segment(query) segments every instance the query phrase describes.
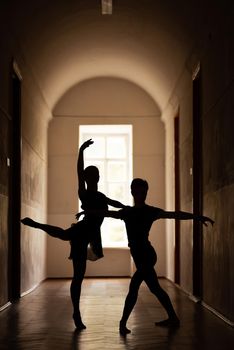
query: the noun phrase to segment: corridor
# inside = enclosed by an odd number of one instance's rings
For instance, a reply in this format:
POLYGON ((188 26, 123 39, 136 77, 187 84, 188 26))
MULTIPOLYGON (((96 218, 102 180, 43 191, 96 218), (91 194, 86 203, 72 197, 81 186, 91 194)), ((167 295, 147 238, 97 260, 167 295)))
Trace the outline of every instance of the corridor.
POLYGON ((164 312, 160 305, 150 293, 145 285, 141 285, 138 302, 130 318, 128 325, 132 332, 124 338, 118 334, 118 322, 121 315, 124 299, 128 290, 129 278, 88 278, 84 280, 81 303, 81 309, 87 329, 76 333, 71 315, 72 311, 69 292, 70 279, 49 279, 43 282, 36 290, 24 297, 17 303, 9 307, 0 313, 0 350, 50 350, 54 349, 59 350, 105 350, 169 350, 231 350, 234 346, 234 329, 198 303, 194 303, 184 292, 167 280, 161 278, 160 283, 170 296, 181 321, 181 325, 179 329, 173 331, 166 328, 155 327, 154 322, 165 318, 164 312))
POLYGON ((234 139, 233 135, 234 125, 234 1, 140 0, 60 0, 55 2, 46 0, 22 1, 0 1, 0 307, 0 349, 82 349, 127 349, 176 349, 234 349, 234 139), (100 172, 99 190, 109 197, 131 206, 132 200, 130 185, 133 178, 146 179, 149 185, 147 204, 168 211, 182 211, 210 217, 216 224, 202 227, 196 220, 159 220, 151 226, 149 238, 152 246, 157 252, 157 273, 172 298, 181 320, 181 328, 172 333, 155 327, 154 322, 164 317, 161 307, 142 285, 139 301, 129 322, 132 333, 124 339, 118 335, 118 324, 129 282, 135 268, 128 249, 125 232, 112 222, 103 235, 104 258, 87 264, 82 299, 83 316, 88 329, 79 334, 74 333, 69 292, 69 285, 73 272, 69 256, 70 244, 21 223, 21 218, 28 217, 39 222, 66 228, 74 223, 76 214, 79 210, 77 162, 79 149, 83 141, 93 138, 95 143, 84 153, 84 166, 96 165, 100 172), (202 300, 201 304, 195 303, 186 293, 202 300))

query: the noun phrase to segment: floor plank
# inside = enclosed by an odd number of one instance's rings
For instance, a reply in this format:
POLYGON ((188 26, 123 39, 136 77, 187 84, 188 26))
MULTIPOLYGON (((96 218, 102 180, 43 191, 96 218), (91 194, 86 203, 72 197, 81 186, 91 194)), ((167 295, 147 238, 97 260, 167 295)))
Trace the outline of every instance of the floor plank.
POLYGON ((75 331, 74 325, 71 316, 72 310, 69 292, 70 280, 46 280, 36 290, 20 299, 18 303, 12 305, 0 313, 0 350, 15 349, 46 350, 50 349, 63 350, 69 349, 80 350, 129 350, 133 349, 142 350, 157 349, 161 350, 168 349, 186 350, 195 349, 234 349, 234 329, 200 305, 193 302, 181 291, 170 282, 166 280, 160 280, 161 285, 166 289, 181 320, 181 327, 175 331, 154 326, 154 322, 165 318, 166 314, 159 303, 143 284, 140 290, 138 302, 129 320, 128 326, 133 332, 124 338, 119 335, 118 324, 122 311, 125 296, 128 290, 129 278, 89 278, 84 280, 81 301, 82 318, 88 328, 79 333, 75 331))

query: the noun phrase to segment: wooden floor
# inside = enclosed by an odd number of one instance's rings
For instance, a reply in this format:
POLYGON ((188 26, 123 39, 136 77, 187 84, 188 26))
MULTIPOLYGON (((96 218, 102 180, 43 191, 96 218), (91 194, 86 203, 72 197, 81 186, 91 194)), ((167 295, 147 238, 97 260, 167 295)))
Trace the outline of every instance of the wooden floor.
POLYGON ((71 315, 72 311, 69 293, 70 280, 48 280, 42 283, 36 290, 20 299, 18 303, 12 305, 0 313, 0 350, 13 349, 19 350, 24 349, 36 350, 40 349, 63 350, 69 349, 80 350, 126 350, 135 349, 139 350, 156 349, 178 349, 182 350, 219 349, 234 349, 234 329, 202 306, 193 302, 180 290, 167 280, 160 280, 161 285, 166 289, 170 296, 181 321, 181 327, 175 331, 154 326, 154 322, 165 318, 166 316, 158 301, 152 296, 145 285, 141 286, 138 302, 130 318, 128 325, 132 332, 124 338, 118 334, 118 324, 122 311, 124 299, 128 289, 129 279, 114 279, 85 279, 82 292, 82 317, 88 329, 76 333, 71 315))

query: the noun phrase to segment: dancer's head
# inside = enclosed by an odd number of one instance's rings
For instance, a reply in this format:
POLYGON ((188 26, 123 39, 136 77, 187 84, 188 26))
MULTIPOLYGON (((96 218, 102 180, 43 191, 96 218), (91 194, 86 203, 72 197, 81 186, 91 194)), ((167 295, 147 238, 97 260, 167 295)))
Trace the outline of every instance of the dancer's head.
POLYGON ((95 166, 89 166, 84 169, 84 179, 88 186, 97 185, 97 184, 99 180, 99 171, 97 167, 95 166))
POLYGON ((139 204, 140 205, 144 203, 147 195, 148 189, 148 185, 147 181, 140 178, 134 178, 131 184, 131 193, 134 199, 135 204, 139 204))

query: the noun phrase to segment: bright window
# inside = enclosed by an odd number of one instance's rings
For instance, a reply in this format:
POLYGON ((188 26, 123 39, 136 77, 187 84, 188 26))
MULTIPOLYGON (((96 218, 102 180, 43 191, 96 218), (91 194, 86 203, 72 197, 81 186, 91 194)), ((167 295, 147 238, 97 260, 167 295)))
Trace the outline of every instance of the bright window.
MULTIPOLYGON (((100 174, 100 180, 98 186, 98 190, 102 192, 108 197, 119 201, 127 205, 132 205, 132 200, 130 192, 130 185, 132 178, 132 125, 82 125, 79 129, 79 145, 91 138, 95 143, 85 150, 84 155, 84 160, 85 166, 94 165, 98 167, 100 174)), ((101 228, 103 247, 116 247, 127 246, 127 241, 124 223, 120 220, 105 218, 101 228)), ((113 210, 115 208, 109 208, 113 210)))

